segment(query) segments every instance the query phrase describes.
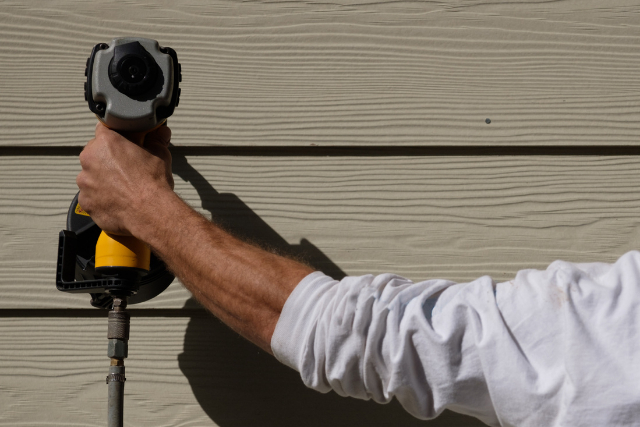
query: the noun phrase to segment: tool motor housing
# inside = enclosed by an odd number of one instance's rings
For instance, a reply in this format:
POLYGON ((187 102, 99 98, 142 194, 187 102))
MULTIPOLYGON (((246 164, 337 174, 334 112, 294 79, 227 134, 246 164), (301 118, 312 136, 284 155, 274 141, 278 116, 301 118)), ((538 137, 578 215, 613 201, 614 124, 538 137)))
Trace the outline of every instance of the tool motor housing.
POLYGON ((107 127, 122 132, 141 132, 148 131, 160 125, 172 114, 179 103, 180 94, 181 68, 175 51, 168 47, 161 47, 157 41, 144 38, 123 37, 113 39, 111 44, 102 43, 95 45, 87 61, 85 73, 87 79, 85 85, 85 97, 90 109, 107 127))

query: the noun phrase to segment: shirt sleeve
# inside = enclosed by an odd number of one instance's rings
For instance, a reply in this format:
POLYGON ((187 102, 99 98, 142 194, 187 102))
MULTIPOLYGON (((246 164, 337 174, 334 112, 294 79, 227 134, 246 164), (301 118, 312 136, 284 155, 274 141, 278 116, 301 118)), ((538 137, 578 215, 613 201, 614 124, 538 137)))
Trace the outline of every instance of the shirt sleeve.
POLYGON ((634 425, 640 410, 640 360, 640 309, 640 252, 630 252, 613 264, 578 264, 556 261, 545 271, 523 270, 511 281, 497 284, 487 275, 469 283, 456 283, 444 280, 430 280, 417 283, 392 274, 347 277, 339 282, 317 271, 304 278, 287 300, 272 339, 272 350, 280 361, 299 371, 305 384, 321 392, 332 390, 341 395, 387 403, 395 397, 407 411, 418 418, 431 419, 446 409, 473 416, 490 425, 547 426, 576 425, 634 425), (605 395, 595 392, 606 389, 605 395))

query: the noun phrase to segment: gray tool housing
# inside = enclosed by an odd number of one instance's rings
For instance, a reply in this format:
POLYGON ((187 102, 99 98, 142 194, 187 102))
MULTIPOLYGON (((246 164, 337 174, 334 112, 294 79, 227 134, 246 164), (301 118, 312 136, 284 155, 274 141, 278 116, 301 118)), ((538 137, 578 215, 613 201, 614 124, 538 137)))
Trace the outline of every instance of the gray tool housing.
POLYGON ((181 79, 181 70, 174 50, 166 47, 161 47, 157 41, 150 39, 134 37, 122 37, 113 39, 110 45, 102 43, 95 46, 87 62, 87 81, 85 85, 85 98, 89 103, 90 108, 107 127, 122 132, 143 132, 153 129, 165 121, 173 112, 179 101, 180 90, 178 86, 181 79), (120 46, 138 43, 157 67, 154 71, 151 87, 142 94, 128 95, 114 85, 111 66, 116 50, 120 46))

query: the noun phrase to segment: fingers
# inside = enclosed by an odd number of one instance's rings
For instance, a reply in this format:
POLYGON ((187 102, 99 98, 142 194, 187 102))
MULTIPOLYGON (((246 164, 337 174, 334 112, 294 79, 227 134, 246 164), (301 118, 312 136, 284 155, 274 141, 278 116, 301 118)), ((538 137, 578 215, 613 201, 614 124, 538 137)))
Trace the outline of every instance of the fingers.
POLYGON ((171 137, 171 130, 166 126, 162 126, 146 135, 144 147, 149 153, 160 158, 166 162, 170 162, 171 158, 168 148, 171 137))
POLYGON ((99 134, 102 135, 104 129, 108 129, 99 121, 97 121, 95 129, 95 135, 97 136, 89 140, 83 149, 79 157, 81 166, 84 167, 88 164, 87 159, 89 156, 90 148, 95 142, 99 134))
POLYGON ((86 173, 82 172, 81 172, 77 175, 76 179, 76 183, 79 189, 80 189, 84 188, 87 182, 86 173))
POLYGON ((83 149, 79 156, 80 163, 82 168, 89 168, 96 157, 96 149, 100 144, 96 145, 97 141, 102 140, 110 139, 114 137, 114 136, 119 137, 121 136, 105 126, 102 122, 98 121, 95 128, 95 137, 88 141, 86 145, 83 149))
POLYGON ((146 135, 145 142, 145 147, 152 144, 158 144, 164 147, 168 147, 171 139, 171 129, 167 126, 161 126, 156 129, 150 132, 146 135))
POLYGON ((92 214, 92 205, 87 197, 87 193, 91 194, 90 193, 90 179, 87 173, 83 170, 77 175, 76 179, 76 183, 79 189, 78 202, 87 213, 92 214))
MULTIPOLYGON (((168 147, 171 137, 171 131, 169 127, 164 125, 146 134, 144 144, 145 148, 149 144, 159 144, 165 147, 168 147)), ((109 138, 107 139, 115 138, 120 139, 118 138, 126 139, 125 137, 104 125, 101 121, 96 124, 95 133, 96 139, 103 138, 109 138)))
POLYGON ((98 140, 105 141, 111 144, 120 144, 132 142, 136 142, 136 136, 140 134, 136 132, 125 132, 121 133, 109 128, 101 122, 96 125, 95 134, 95 139, 98 140))
POLYGON ((83 169, 88 167, 89 163, 90 151, 90 146, 94 143, 95 139, 95 138, 90 140, 80 153, 79 158, 80 164, 83 169))
POLYGON ((148 134, 145 139, 144 148, 152 155, 164 161, 165 179, 172 190, 174 187, 174 183, 171 164, 172 160, 168 147, 170 143, 171 135, 171 130, 165 125, 163 125, 148 134))

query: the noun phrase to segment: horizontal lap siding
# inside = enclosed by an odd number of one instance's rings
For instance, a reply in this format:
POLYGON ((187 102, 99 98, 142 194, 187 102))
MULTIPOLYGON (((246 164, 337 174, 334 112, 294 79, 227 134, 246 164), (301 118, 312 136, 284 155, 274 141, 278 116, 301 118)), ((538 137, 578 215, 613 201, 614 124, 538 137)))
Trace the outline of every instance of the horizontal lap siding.
MULTIPOLYGON (((173 157, 177 191, 189 204, 244 237, 307 261, 335 276, 394 272, 416 280, 440 277, 465 282, 485 274, 506 281, 522 268, 544 268, 554 260, 610 262, 639 245, 640 156, 582 156, 578 147, 568 156, 547 156, 554 146, 638 145, 640 133, 639 33, 640 7, 634 0, 597 1, 437 2, 319 2, 223 1, 87 2, 68 0, 7 1, 0 3, 0 317, 0 426, 103 426, 106 416, 106 322, 101 311, 89 308, 88 296, 60 293, 54 287, 57 232, 63 227, 79 169, 77 158, 60 147, 81 147, 91 138, 95 120, 83 100, 84 63, 93 45, 122 35, 148 36, 176 49, 183 65, 182 102, 170 122, 174 144, 185 147, 173 157), (400 146, 508 147, 533 145, 541 156, 492 156, 481 149, 466 157, 437 157, 438 150, 409 151, 415 156, 380 156, 375 148, 401 150, 400 146), (362 151, 344 156, 284 156, 281 147, 358 146, 362 151), (213 150, 194 151, 195 146, 261 147, 261 156, 221 156, 213 150), (27 155, 31 146, 52 148, 48 156, 27 155)), ((128 426, 321 427, 423 426, 394 403, 386 406, 307 391, 294 371, 285 368, 207 315, 177 281, 158 297, 133 309, 124 416, 128 426)), ((429 426, 479 426, 472 418, 446 413, 429 426)))
MULTIPOLYGON (((590 157, 519 156, 501 157, 231 157, 175 156, 174 169, 177 192, 195 208, 255 242, 295 255, 305 255, 312 264, 336 276, 392 272, 417 280, 439 277, 463 282, 488 274, 498 281, 509 280, 522 268, 544 268, 557 258, 575 262, 614 261, 619 255, 639 247, 640 179, 640 157, 590 157)), ((0 308, 84 308, 88 298, 55 291, 54 280, 57 234, 64 226, 69 203, 76 191, 75 176, 79 169, 76 157, 0 157, 0 308)), ((150 308, 182 308, 189 294, 176 283, 169 290, 143 306, 150 308)))
MULTIPOLYGON (((133 427, 200 427, 204 426, 243 427, 368 427, 389 426, 418 427, 425 424, 403 411, 397 403, 384 406, 369 402, 342 398, 333 393, 324 395, 305 388, 296 372, 280 364, 272 357, 260 351, 213 318, 205 315, 188 318, 140 318, 133 312, 129 356, 126 362, 125 409, 125 425, 133 427)), ((64 427, 105 425, 107 388, 104 380, 108 371, 106 318, 0 317, 0 427, 31 426, 64 427)), ((481 426, 481 423, 459 415, 448 413, 428 425, 436 427, 455 426, 481 426)))
POLYGON ((494 3, 484 2, 395 2, 367 3, 168 1, 121 6, 111 3, 39 0, 27 2, 5 1, 0 7, 0 121, 0 146, 83 145, 89 137, 94 120, 83 100, 84 63, 93 45, 126 34, 150 37, 176 49, 183 65, 182 102, 170 121, 175 133, 174 143, 183 145, 327 146, 474 145, 482 146, 543 145, 637 145, 640 130, 639 27, 640 5, 633 1, 586 1, 494 3))

